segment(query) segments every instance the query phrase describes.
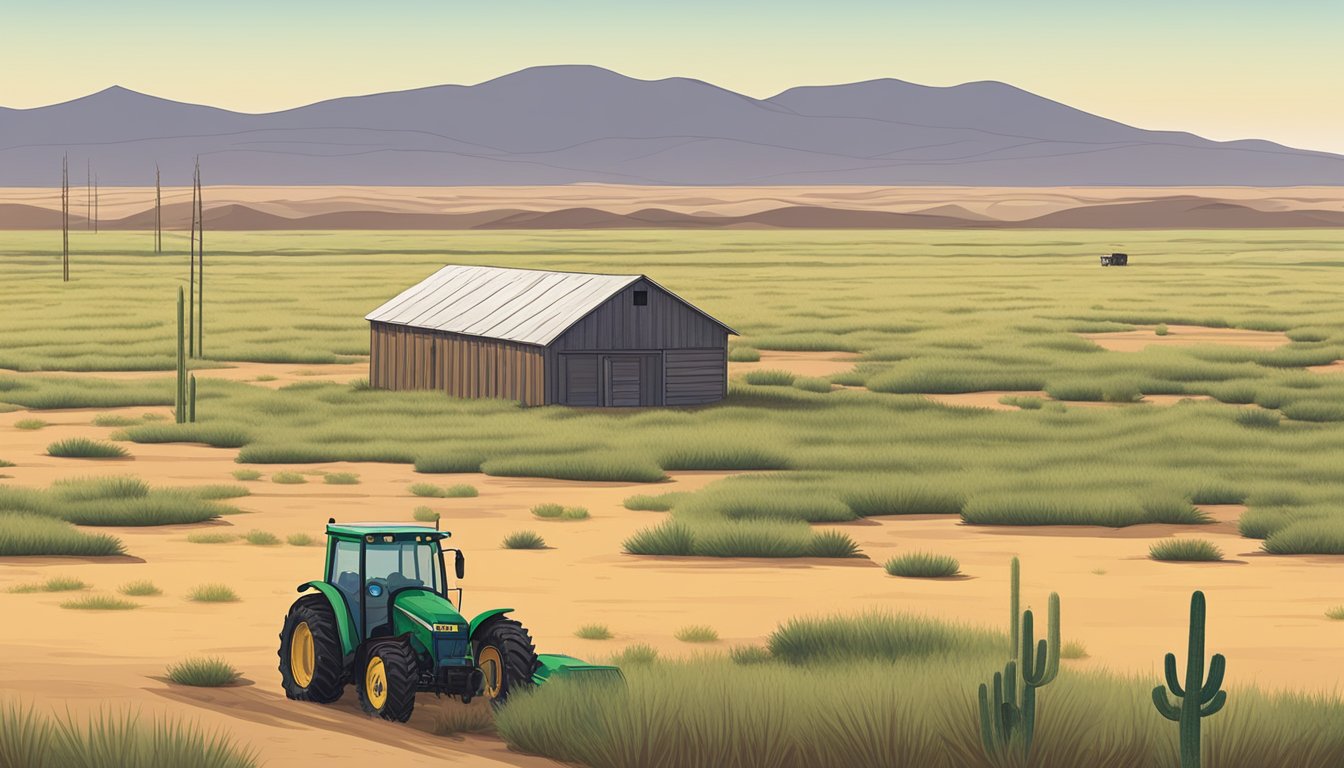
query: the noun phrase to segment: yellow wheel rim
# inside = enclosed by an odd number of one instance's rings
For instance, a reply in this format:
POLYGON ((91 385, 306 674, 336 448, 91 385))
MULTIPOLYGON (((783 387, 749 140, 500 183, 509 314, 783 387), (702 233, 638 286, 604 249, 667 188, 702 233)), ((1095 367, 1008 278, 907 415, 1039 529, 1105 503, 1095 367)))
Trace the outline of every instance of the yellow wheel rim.
POLYGON ((485 646, 480 651, 476 662, 482 672, 484 693, 485 698, 493 700, 498 697, 502 689, 503 671, 502 659, 499 650, 492 646, 485 646))
POLYGON ((301 622, 294 627, 291 638, 290 658, 291 672, 295 682, 301 687, 307 688, 313 680, 315 666, 315 648, 313 636, 309 625, 305 622, 301 622))
POLYGON ((375 656, 369 662, 366 669, 364 690, 368 700, 375 709, 381 710, 387 702, 388 693, 386 675, 383 661, 380 656, 375 656))

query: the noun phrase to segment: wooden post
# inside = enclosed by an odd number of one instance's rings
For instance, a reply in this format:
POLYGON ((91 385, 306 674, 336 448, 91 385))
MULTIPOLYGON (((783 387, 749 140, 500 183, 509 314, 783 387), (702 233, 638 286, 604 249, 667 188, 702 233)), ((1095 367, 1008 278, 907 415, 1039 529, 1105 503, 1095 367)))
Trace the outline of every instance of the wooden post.
POLYGON ((156 193, 155 216, 155 254, 162 254, 162 228, 161 205, 161 186, 160 169, 156 162, 156 193))
POLYGON ((99 230, 99 187, 97 174, 95 174, 93 184, 93 225, 94 233, 97 234, 99 230))
POLYGON ((69 282, 69 193, 68 170, 68 154, 63 156, 62 173, 62 217, 63 239, 62 272, 63 282, 69 282))
POLYGON ((197 157, 195 171, 195 185, 196 215, 198 222, 198 239, 197 243, 198 259, 198 278, 197 315, 196 329, 197 333, 196 352, 198 358, 203 356, 203 345, 204 269, 204 233, 203 194, 201 179, 199 157, 197 157))
POLYGON ((86 160, 86 230, 91 229, 93 216, 92 213, 92 185, 91 160, 86 160))
POLYGON ((187 312, 188 317, 187 340, 189 356, 195 358, 195 313, 196 277, 196 199, 195 186, 193 181, 193 193, 191 213, 191 227, 189 248, 190 252, 190 259, 189 290, 187 312))

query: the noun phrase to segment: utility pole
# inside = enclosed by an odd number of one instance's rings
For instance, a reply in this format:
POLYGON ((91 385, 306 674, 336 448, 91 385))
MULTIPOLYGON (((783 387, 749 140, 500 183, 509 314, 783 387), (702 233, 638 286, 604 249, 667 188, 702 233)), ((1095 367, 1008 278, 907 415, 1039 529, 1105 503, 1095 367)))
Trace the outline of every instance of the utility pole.
POLYGON ((203 193, 201 182, 199 155, 196 159, 194 182, 196 206, 195 214, 198 221, 198 238, 197 242, 199 281, 198 285, 197 308, 198 315, 196 325, 197 336, 196 353, 198 357, 203 357, 203 314, 204 300, 203 296, 204 282, 204 234, 203 193))
POLYGON ((187 313, 188 326, 187 333, 187 353, 189 357, 195 358, 195 329, 196 261, 197 206, 195 183, 193 179, 191 213, 191 226, 189 247, 190 259, 189 285, 187 313))
POLYGON ((160 169, 156 162, 156 193, 155 216, 155 254, 162 254, 162 228, 161 205, 161 188, 160 169))
POLYGON ((93 184, 93 193, 94 197, 93 204, 93 223, 94 233, 97 234, 99 230, 99 191, 98 176, 95 174, 93 184))
POLYGON ((86 230, 91 228, 93 219, 92 210, 92 183, 91 160, 86 160, 86 230))
POLYGON ((62 173, 62 213, 63 247, 62 268, 63 282, 69 282, 69 203, 68 154, 63 156, 62 173))

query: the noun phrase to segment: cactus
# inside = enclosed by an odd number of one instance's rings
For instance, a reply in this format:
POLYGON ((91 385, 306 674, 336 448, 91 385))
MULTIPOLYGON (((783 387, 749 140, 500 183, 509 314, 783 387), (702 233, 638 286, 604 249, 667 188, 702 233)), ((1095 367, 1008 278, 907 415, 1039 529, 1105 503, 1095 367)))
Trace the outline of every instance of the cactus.
POLYGON ((992 698, 988 687, 982 683, 978 690, 978 696, 982 742, 988 755, 996 755, 1014 740, 1019 734, 1018 726, 1022 722, 1023 712, 1018 703, 1016 683, 1017 675, 1016 662, 1008 661, 1002 673, 996 671, 993 676, 992 698))
POLYGON ((1060 648, 1060 601, 1057 592, 1049 596, 1047 638, 1036 641, 1033 611, 1020 609, 1020 562, 1015 556, 1011 562, 1010 579, 1010 659, 1003 672, 994 674, 994 700, 990 700, 988 687, 982 683, 979 690, 981 731, 987 754, 994 755, 1011 742, 1018 741, 1028 757, 1034 736, 1037 689, 1053 682, 1059 672, 1060 648), (1021 675, 1020 701, 1018 697, 1018 671, 1021 675))
POLYGON ((192 423, 196 423, 197 383, 194 374, 190 378, 189 391, 190 389, 189 398, 188 421, 192 423))
POLYGON ((186 415, 186 402, 185 379, 186 375, 184 321, 184 291, 180 286, 177 307, 177 374, 175 404, 175 423, 184 423, 186 415))
POLYGON ((1165 656, 1166 685, 1173 695, 1181 699, 1179 706, 1170 703, 1162 684, 1152 690, 1153 701, 1159 713, 1166 718, 1179 723, 1181 768, 1199 768, 1201 760, 1201 719, 1216 714, 1226 704, 1227 694, 1220 689, 1225 671, 1225 657, 1221 654, 1214 654, 1208 668, 1208 677, 1204 677, 1205 651, 1205 597, 1202 591, 1194 591, 1191 600, 1187 666, 1185 683, 1183 687, 1178 679, 1175 654, 1169 653, 1165 656))

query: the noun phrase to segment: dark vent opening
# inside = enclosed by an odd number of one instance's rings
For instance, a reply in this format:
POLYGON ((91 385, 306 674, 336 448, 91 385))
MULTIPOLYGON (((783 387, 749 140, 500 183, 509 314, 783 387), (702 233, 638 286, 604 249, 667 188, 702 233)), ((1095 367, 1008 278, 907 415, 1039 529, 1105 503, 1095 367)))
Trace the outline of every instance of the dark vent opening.
POLYGON ((648 290, 637 290, 633 292, 633 306, 646 306, 648 303, 648 290))

